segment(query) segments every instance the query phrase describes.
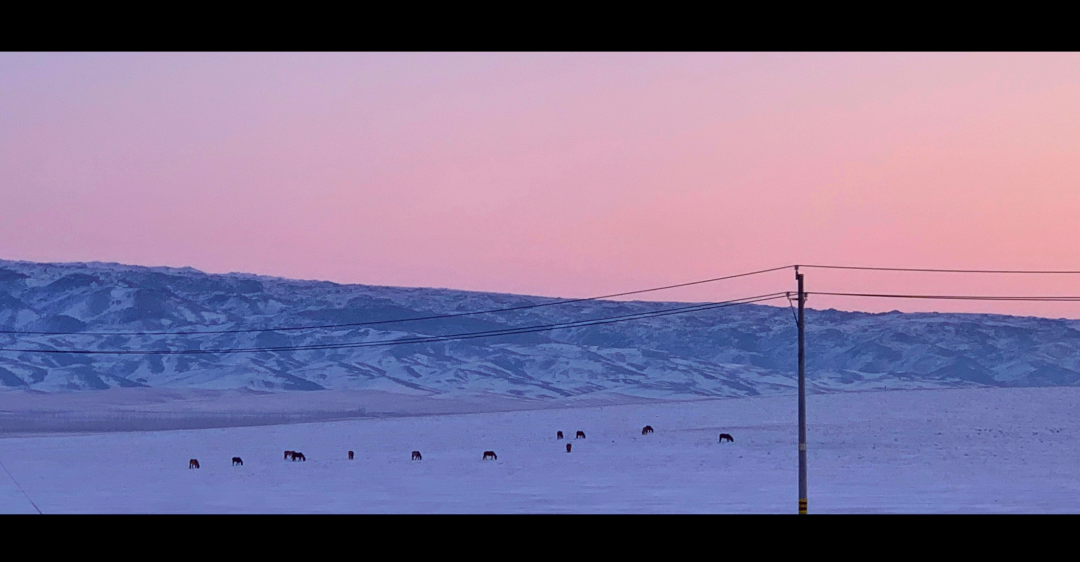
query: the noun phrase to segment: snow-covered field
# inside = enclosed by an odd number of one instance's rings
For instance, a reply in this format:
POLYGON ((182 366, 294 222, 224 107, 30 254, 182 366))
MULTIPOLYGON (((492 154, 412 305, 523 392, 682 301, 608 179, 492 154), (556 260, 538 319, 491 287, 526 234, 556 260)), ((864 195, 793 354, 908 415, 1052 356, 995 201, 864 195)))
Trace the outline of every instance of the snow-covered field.
MULTIPOLYGON (((34 513, 30 500, 44 513, 794 513, 797 507, 796 403, 791 395, 783 396, 464 414, 422 415, 252 427, 162 431, 7 436, 0 440, 0 460, 9 473, 0 474, 0 512, 34 513), (307 462, 283 461, 285 449, 303 451, 307 462), (720 431, 734 435, 735 443, 717 443, 720 431), (484 450, 495 450, 499 460, 481 461, 484 450), (188 470, 189 458, 199 459, 202 469, 188 470), (232 456, 242 456, 245 466, 231 467, 232 456), (656 428, 654 435, 639 434, 646 423, 656 428), (410 461, 412 450, 422 451, 423 461, 410 461), (573 439, 576 430, 586 431, 587 439, 573 439), (569 437, 563 442, 554 437, 559 429, 569 437), (356 451, 356 460, 347 461, 347 450, 356 451)), ((810 513, 1080 512, 1079 388, 991 388, 827 394, 808 396, 810 513)))

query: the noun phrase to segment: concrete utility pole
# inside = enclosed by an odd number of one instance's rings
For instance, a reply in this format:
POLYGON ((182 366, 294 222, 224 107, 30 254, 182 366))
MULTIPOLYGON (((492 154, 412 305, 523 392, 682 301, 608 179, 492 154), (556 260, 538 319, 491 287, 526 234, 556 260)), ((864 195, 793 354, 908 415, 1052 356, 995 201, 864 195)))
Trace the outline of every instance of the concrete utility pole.
POLYGON ((795 274, 798 285, 798 315, 797 319, 798 329, 798 436, 799 458, 799 514, 807 514, 807 482, 806 453, 807 449, 806 436, 805 389, 805 347, 804 330, 805 326, 804 313, 804 306, 806 298, 804 291, 804 275, 798 272, 798 266, 795 266, 795 274))

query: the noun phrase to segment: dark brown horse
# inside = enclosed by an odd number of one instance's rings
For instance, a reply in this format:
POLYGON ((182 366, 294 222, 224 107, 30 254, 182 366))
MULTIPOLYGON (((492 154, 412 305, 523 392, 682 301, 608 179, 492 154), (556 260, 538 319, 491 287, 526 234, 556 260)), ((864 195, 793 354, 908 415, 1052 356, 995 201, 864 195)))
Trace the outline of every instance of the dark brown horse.
POLYGON ((582 431, 577 431, 576 434, 575 439, 581 438, 582 439, 586 438, 585 437, 585 433, 582 431))
POLYGON ((557 434, 557 439, 560 440, 564 438, 563 433, 562 431, 558 431, 557 434))
POLYGON ((721 443, 725 441, 726 440, 730 442, 733 442, 733 438, 730 434, 722 433, 719 436, 719 442, 721 443))
POLYGON ((353 460, 354 458, 354 452, 350 450, 349 452, 348 450, 348 458, 349 460, 353 460))
POLYGON ((234 466, 238 465, 243 466, 243 462, 241 458, 239 457, 233 457, 232 460, 232 465, 234 466))
POLYGON ((189 469, 196 469, 200 468, 199 463, 197 459, 190 459, 189 462, 189 469))
POLYGON ((652 427, 647 425, 642 430, 641 434, 644 435, 651 433, 655 432, 654 431, 652 427))
POLYGON ((417 451, 413 451, 412 454, 412 460, 422 460, 421 452, 417 451))
POLYGON ((292 452, 292 460, 295 461, 299 460, 301 461, 305 461, 306 463, 306 458, 303 453, 299 452, 292 452))
POLYGON ((483 455, 483 460, 486 460, 490 458, 494 460, 498 460, 496 454, 492 451, 485 451, 483 455))
POLYGON ((291 458, 294 453, 294 451, 290 451, 288 450, 284 452, 284 460, 287 460, 291 459, 291 458))
POLYGON ((571 445, 572 444, 568 443, 566 445, 566 452, 569 453, 571 452, 571 445))

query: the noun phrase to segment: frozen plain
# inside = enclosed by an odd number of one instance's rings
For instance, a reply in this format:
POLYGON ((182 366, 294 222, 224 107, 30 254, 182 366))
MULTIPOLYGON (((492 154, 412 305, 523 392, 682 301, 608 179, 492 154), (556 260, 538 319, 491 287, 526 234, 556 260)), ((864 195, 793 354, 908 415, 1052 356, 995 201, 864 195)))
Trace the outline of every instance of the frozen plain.
MULTIPOLYGON (((6 434, 0 441, 0 460, 9 474, 0 474, 0 513, 35 513, 28 496, 43 513, 795 513, 797 502, 796 402, 793 395, 471 413, 425 413, 423 408, 350 420, 243 427, 136 432, 6 434), (304 452, 308 462, 283 461, 286 448, 304 452), (735 443, 717 443, 720 431, 734 435, 735 443), (495 450, 498 461, 481 461, 484 450, 495 450), (203 468, 189 471, 188 458, 198 458, 203 468), (423 461, 410 461, 411 450, 421 450, 423 461), (232 456, 242 456, 245 466, 230 466, 232 456), (655 427, 654 435, 639 434, 645 424, 655 427), (586 440, 572 438, 576 430, 586 431, 586 440), (347 460, 347 450, 356 451, 356 460, 347 460), (558 429, 569 438, 558 442, 558 429)), ((1080 388, 1048 388, 983 388, 816 394, 808 397, 809 512, 813 513, 1080 513, 1080 456, 1078 452, 1080 388)))

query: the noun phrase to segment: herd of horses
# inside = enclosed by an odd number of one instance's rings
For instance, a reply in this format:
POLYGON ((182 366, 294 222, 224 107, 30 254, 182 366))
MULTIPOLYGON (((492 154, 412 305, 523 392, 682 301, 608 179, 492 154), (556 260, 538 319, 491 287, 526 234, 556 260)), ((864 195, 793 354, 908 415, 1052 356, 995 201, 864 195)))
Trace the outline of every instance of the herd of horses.
MULTIPOLYGON (((306 462, 306 458, 302 452, 287 450, 284 453, 284 460, 298 461, 302 461, 306 462)), ((482 460, 497 460, 497 456, 495 452, 490 450, 483 453, 482 460)), ((719 436, 719 442, 723 443, 724 441, 733 442, 734 440, 730 434, 722 433, 719 436)), ((199 469, 200 465, 197 459, 189 459, 189 469, 199 469)), ((411 460, 416 461, 422 460, 422 454, 418 451, 412 451, 411 460)), ((239 457, 232 457, 232 466, 243 466, 243 460, 239 457)), ((654 429, 647 424, 641 431, 642 435, 654 433, 654 429)), ((586 439, 584 431, 577 431, 574 439, 586 439)), ((557 431, 556 439, 560 440, 564 438, 563 431, 557 431)), ((348 460, 354 460, 354 451, 349 450, 348 453, 348 460)), ((572 446, 568 442, 565 447, 567 454, 571 452, 572 446)))

